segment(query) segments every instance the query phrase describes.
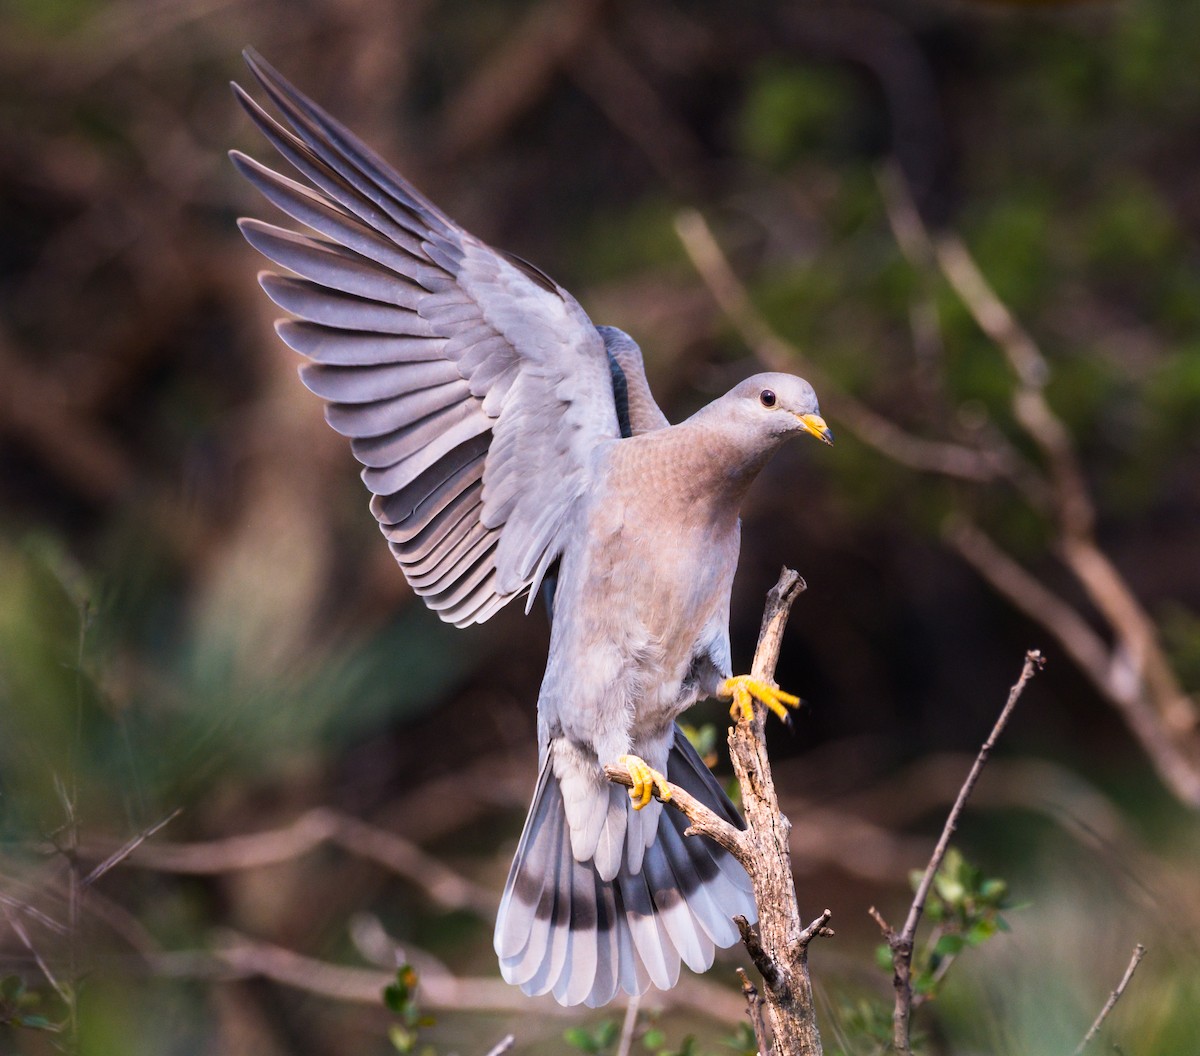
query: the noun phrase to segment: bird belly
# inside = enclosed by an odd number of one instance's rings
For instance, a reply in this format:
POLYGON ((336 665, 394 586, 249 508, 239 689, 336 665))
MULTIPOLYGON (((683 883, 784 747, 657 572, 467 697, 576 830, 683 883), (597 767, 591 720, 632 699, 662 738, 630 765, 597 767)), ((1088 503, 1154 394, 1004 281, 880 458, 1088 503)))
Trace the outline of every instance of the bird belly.
POLYGON ((714 625, 727 632, 728 600, 737 553, 736 521, 732 539, 715 536, 708 526, 689 526, 677 517, 661 518, 653 508, 632 508, 609 502, 594 507, 586 535, 589 544, 585 553, 565 556, 561 570, 547 675, 541 699, 556 712, 558 726, 572 739, 591 746, 601 762, 629 752, 650 758, 668 751, 673 721, 703 694, 693 675, 697 654, 703 654, 714 625))

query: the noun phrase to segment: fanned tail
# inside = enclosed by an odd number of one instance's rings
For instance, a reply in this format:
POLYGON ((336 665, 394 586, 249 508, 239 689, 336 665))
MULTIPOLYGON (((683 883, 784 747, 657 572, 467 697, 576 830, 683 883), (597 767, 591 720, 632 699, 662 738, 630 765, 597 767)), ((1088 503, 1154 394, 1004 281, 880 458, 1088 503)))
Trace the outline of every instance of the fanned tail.
MULTIPOLYGON (((688 821, 675 809, 662 810, 655 839, 646 850, 636 873, 625 860, 612 881, 603 881, 592 861, 578 862, 573 856, 561 789, 547 754, 501 902, 494 939, 503 977, 532 996, 550 992, 561 1004, 599 1006, 611 1001, 619 989, 636 996, 652 985, 667 990, 676 984, 682 963, 697 973, 711 968, 716 949, 733 945, 740 938, 733 916, 757 917, 748 875, 728 853, 703 837, 684 837, 688 821)), ((740 828, 743 824, 734 806, 678 728, 666 768, 668 778, 740 828)))

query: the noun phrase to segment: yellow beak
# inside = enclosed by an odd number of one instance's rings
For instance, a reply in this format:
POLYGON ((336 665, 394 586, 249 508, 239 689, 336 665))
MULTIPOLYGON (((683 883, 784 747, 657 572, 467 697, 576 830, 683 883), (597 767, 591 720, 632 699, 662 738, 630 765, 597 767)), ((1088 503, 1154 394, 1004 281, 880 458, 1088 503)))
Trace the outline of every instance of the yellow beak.
POLYGON ((801 423, 806 431, 827 444, 833 445, 833 435, 823 419, 818 414, 807 414, 798 416, 801 423))

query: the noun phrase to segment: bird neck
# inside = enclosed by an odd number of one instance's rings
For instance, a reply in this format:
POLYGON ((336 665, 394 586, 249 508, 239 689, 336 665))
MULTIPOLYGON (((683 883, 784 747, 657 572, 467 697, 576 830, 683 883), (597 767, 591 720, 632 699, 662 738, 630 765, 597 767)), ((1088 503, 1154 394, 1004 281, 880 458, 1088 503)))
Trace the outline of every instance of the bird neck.
POLYGON ((757 438, 750 437, 733 425, 698 415, 670 429, 676 482, 689 503, 709 506, 715 519, 737 519, 744 495, 778 445, 774 442, 765 448, 757 438))

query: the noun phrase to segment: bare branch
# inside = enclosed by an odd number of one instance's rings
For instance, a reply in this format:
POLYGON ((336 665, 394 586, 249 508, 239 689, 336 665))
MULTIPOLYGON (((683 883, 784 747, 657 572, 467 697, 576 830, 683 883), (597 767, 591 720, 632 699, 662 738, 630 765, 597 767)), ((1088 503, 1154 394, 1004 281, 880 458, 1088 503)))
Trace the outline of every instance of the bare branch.
MULTIPOLYGON (((833 933, 826 927, 828 912, 806 929, 801 926, 791 865, 789 841, 790 823, 780 810, 765 747, 765 708, 756 706, 753 721, 738 721, 729 730, 731 761, 741 789, 746 830, 740 831, 673 784, 669 801, 691 820, 690 833, 709 835, 738 859, 750 875, 759 916, 757 934, 743 916, 734 917, 747 950, 766 982, 765 1009, 778 1053, 790 1056, 818 1056, 822 1052, 807 964, 808 944, 814 936, 833 933)), ((790 608, 807 584, 796 572, 785 568, 768 595, 751 673, 753 679, 772 684, 790 608)), ((625 767, 609 766, 605 768, 609 779, 630 787, 633 783, 625 767)))
MULTIPOLYGON (((408 840, 353 817, 325 808, 319 808, 306 812, 289 825, 274 830, 211 841, 179 844, 145 842, 128 855, 127 865, 165 872, 196 875, 212 875, 263 867, 299 858, 327 842, 378 864, 420 887, 435 903, 448 909, 469 909, 489 919, 494 914, 497 901, 493 893, 468 880, 408 840)), ((95 851, 85 848, 81 854, 95 851)))
POLYGON ((663 180, 678 191, 689 191, 689 174, 696 170, 703 155, 702 148, 687 126, 672 113, 652 84, 621 51, 610 35, 599 26, 592 34, 587 47, 570 66, 569 74, 578 86, 589 95, 613 125, 642 151, 663 180))
MULTIPOLYGON (((1139 678, 1145 680, 1150 702, 1168 729, 1180 735, 1194 732, 1200 724, 1200 707, 1184 693, 1160 644, 1153 621, 1110 559, 1101 550, 1094 539, 1095 509, 1070 432, 1045 398, 1044 388, 1050 377, 1050 368, 1038 345, 994 292, 961 238, 944 232, 931 241, 940 270, 979 325, 1002 351, 1018 384, 1011 400, 1015 417, 1045 455, 1053 482, 1061 535, 1058 545, 1063 559, 1124 646, 1139 678)), ((1200 806, 1200 762, 1189 760, 1191 790, 1181 797, 1192 806, 1200 806)), ((1041 619, 1042 625, 1052 629, 1052 624, 1041 619)), ((1172 782, 1173 790, 1180 794, 1179 786, 1172 782)))
POLYGON ((73 1005, 73 997, 68 987, 61 983, 52 971, 35 946, 20 919, 6 907, 4 912, 9 925, 32 957, 38 968, 49 984, 69 1008, 73 1005))
POLYGON ((833 937, 835 934, 834 930, 826 925, 832 916, 832 910, 824 909, 820 916, 811 922, 802 932, 800 938, 800 946, 807 947, 815 937, 833 937))
POLYGON ((1074 1051, 1074 1056, 1079 1056, 1095 1037, 1104 1022, 1122 996, 1145 954, 1145 947, 1139 943, 1135 947, 1124 974, 1117 986, 1112 992, 1084 1037, 1074 1051))
POLYGON ((870 913, 885 935, 892 954, 894 974, 893 983, 896 993, 893 1015, 893 1046, 895 1051, 906 1056, 911 1053, 910 1025, 913 1000, 911 973, 915 937, 933 881, 941 865, 966 802, 975 786, 996 742, 1006 726, 1016 705, 1029 681, 1044 665, 1044 659, 1038 650, 1030 650, 1026 655, 1020 676, 1011 688, 1006 702, 988 737, 982 745, 950 811, 934 850, 919 883, 902 931, 897 933, 888 925, 880 913, 872 906, 870 913))
MULTIPOLYGON (((153 956, 148 963, 158 975, 180 978, 213 978, 227 981, 248 978, 262 978, 288 987, 337 1001, 379 1005, 384 988, 395 979, 394 971, 340 965, 308 957, 282 947, 226 932, 224 942, 212 951, 178 952, 153 956)), ((532 1001, 498 978, 459 977, 426 968, 421 974, 421 1000, 430 1007, 474 1011, 504 1011, 527 1014, 535 1007, 539 1015, 572 1014, 551 999, 532 1001)))
POLYGON ((537 4, 474 76, 445 107, 442 120, 444 131, 439 148, 447 161, 489 145, 541 98, 560 67, 585 43, 604 9, 606 0, 572 0, 568 3, 544 2, 537 4))
MULTIPOLYGON (((1101 695, 1120 711, 1129 729, 1141 745, 1162 780, 1183 803, 1200 808, 1200 770, 1163 722, 1150 699, 1144 695, 1131 658, 1122 663, 1078 612, 999 548, 982 529, 960 516, 949 523, 943 535, 952 548, 1003 597, 1054 636, 1101 695)), ((1094 558, 1104 558, 1090 546, 1094 558)))
POLYGON ((485 1054, 485 1056, 502 1056, 510 1050, 515 1043, 515 1035, 510 1033, 504 1037, 485 1054))
POLYGON ((763 999, 743 969, 739 967, 737 971, 742 983, 742 992, 747 1004, 747 1011, 755 1039, 759 1056, 769 1056, 770 1052, 766 1025, 763 1013, 763 999))
MULTIPOLYGON (((691 823, 685 835, 705 835, 735 856, 743 865, 751 850, 747 845, 742 832, 679 786, 667 782, 671 797, 666 802, 685 815, 691 823)), ((634 782, 627 768, 621 764, 606 764, 603 768, 608 780, 630 789, 634 782)), ((661 800, 660 792, 655 788, 654 797, 661 800)))
POLYGON ((628 1000, 619 1041, 614 1056, 629 1056, 637 1024, 640 1006, 640 995, 633 995, 628 1000))
MULTIPOLYGON (((394 971, 341 965, 313 958, 227 930, 214 950, 164 952, 145 958, 150 970, 161 977, 225 981, 258 978, 335 1001, 379 1006, 383 989, 396 978, 394 971)), ((451 974, 433 958, 419 957, 421 1000, 428 1008, 560 1017, 577 1017, 578 1009, 561 1006, 549 995, 532 999, 497 977, 462 977, 451 974)), ((739 1014, 740 1000, 728 990, 698 978, 686 978, 661 998, 667 1005, 714 1017, 732 1019, 739 1014)), ((418 960, 410 946, 405 952, 414 962, 418 960)))
POLYGON ((110 855, 102 862, 91 870, 82 880, 83 885, 88 888, 114 867, 126 859, 148 839, 154 835, 182 813, 182 808, 178 808, 156 823, 143 831, 110 855))
POLYGON ((784 979, 777 964, 764 950, 757 936, 744 916, 738 915, 733 918, 747 951, 763 978, 769 991, 780 992, 784 989, 784 979))
POLYGON ((1043 582, 1006 554, 981 528, 965 517, 957 516, 948 521, 943 531, 945 541, 998 592, 1019 610, 1051 631, 1082 671, 1095 676, 1102 689, 1109 658, 1106 643, 1073 608, 1045 586, 1043 582))
MULTIPOLYGON (((808 949, 799 912, 791 863, 789 839, 791 825, 780 809, 765 745, 765 709, 757 706, 753 722, 738 721, 729 731, 730 756, 742 794, 742 805, 747 824, 744 836, 755 849, 748 866, 759 914, 757 937, 749 940, 750 928, 739 923, 747 948, 766 981, 765 1010, 777 1053, 789 1056, 819 1056, 822 1050, 807 962, 808 949)), ((769 593, 750 675, 757 680, 773 683, 786 623, 793 603, 807 585, 797 573, 785 568, 769 593)))

